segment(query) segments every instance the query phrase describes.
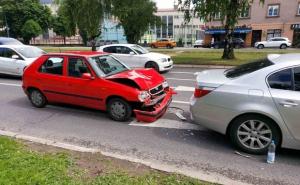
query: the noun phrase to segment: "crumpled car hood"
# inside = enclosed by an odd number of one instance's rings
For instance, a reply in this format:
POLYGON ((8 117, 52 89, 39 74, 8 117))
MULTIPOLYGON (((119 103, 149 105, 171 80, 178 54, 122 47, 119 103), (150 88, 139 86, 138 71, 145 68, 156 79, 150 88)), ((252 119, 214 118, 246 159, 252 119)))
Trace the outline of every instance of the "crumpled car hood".
POLYGON ((106 78, 106 79, 110 80, 117 79, 129 79, 133 81, 139 86, 141 90, 148 90, 157 86, 165 81, 164 77, 154 70, 152 69, 136 69, 134 70, 130 70, 113 75, 106 78))

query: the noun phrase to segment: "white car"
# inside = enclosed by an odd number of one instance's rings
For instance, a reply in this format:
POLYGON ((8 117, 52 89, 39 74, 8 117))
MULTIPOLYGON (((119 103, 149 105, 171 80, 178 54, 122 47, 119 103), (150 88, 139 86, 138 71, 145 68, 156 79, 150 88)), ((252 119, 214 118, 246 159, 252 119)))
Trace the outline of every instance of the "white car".
POLYGON ((40 56, 45 53, 44 51, 38 48, 33 46, 19 45, 0 45, 0 72, 1 74, 5 74, 17 76, 22 76, 25 69, 31 63, 40 56))
POLYGON ((118 59, 124 63, 128 66, 132 68, 152 68, 159 72, 169 71, 169 70, 173 68, 173 62, 170 56, 158 53, 150 52, 144 48, 138 45, 132 44, 111 44, 113 45, 108 45, 102 46, 97 50, 103 52, 111 53, 118 59))
POLYGON ((204 40, 196 40, 194 44, 194 48, 196 48, 203 47, 204 43, 204 40))
POLYGON ((272 38, 266 41, 257 42, 255 43, 255 47, 259 49, 268 48, 275 48, 286 49, 286 48, 291 46, 292 45, 290 40, 288 38, 282 37, 276 37, 272 38))

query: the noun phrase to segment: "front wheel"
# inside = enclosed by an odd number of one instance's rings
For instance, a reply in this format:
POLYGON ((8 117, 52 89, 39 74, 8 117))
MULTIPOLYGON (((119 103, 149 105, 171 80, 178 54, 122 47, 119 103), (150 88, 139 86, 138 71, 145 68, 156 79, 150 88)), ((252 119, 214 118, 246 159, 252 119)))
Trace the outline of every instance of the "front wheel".
POLYGON ((147 64, 146 62, 145 68, 151 68, 157 71, 158 73, 159 71, 159 65, 158 67, 157 63, 153 62, 148 62, 147 64))
POLYGON ((117 121, 121 121, 123 122, 129 120, 132 114, 132 109, 128 102, 125 101, 125 100, 118 98, 114 98, 110 100, 109 101, 107 106, 107 110, 109 115, 111 119, 117 121))
POLYGON ((271 143, 273 139, 277 145, 280 143, 280 133, 273 121, 265 117, 257 115, 246 115, 236 119, 230 129, 230 138, 232 143, 237 147, 243 151, 248 153, 257 154, 264 154, 268 151, 268 147, 271 143))
POLYGON ((280 49, 286 49, 287 47, 287 45, 286 44, 282 44, 280 47, 280 49))
POLYGON ((259 49, 263 49, 264 47, 264 45, 260 44, 260 46, 259 44, 257 48, 259 49))
POLYGON ((45 107, 47 103, 47 101, 46 97, 41 93, 42 92, 36 89, 33 89, 29 91, 29 98, 31 102, 34 107, 41 108, 45 107))

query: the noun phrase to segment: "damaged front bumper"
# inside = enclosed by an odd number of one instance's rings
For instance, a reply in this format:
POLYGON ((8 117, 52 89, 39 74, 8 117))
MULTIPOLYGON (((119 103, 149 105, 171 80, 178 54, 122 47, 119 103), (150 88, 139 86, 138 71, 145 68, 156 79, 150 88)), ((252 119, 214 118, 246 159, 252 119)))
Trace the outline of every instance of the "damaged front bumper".
MULTIPOLYGON (((143 122, 150 123, 155 121, 164 115, 169 106, 172 101, 172 97, 175 93, 176 94, 174 90, 170 88, 168 90, 163 98, 163 100, 159 103, 155 101, 154 100, 155 104, 153 105, 154 110, 152 111, 134 110, 135 115, 138 122, 143 122)), ((152 101, 151 105, 153 103, 152 101)))

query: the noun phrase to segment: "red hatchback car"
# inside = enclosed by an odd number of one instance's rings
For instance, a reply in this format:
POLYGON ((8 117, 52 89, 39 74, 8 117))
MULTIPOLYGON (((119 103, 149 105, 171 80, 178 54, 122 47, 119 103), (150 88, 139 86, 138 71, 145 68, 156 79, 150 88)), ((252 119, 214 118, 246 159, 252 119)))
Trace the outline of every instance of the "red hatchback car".
POLYGON ((112 56, 108 54, 96 52, 69 52, 71 53, 48 54, 42 56, 26 68, 23 77, 23 88, 33 106, 40 108, 45 107, 47 103, 61 103, 72 104, 107 111, 111 119, 118 121, 127 121, 134 113, 138 121, 149 122, 153 122, 164 114, 172 100, 173 91, 163 77, 153 69, 140 69, 132 70, 112 56))

